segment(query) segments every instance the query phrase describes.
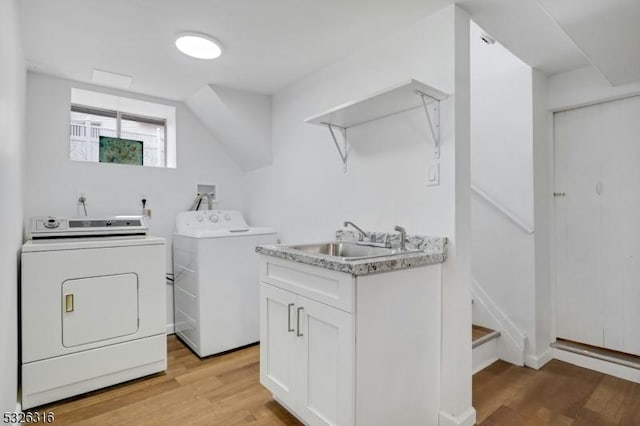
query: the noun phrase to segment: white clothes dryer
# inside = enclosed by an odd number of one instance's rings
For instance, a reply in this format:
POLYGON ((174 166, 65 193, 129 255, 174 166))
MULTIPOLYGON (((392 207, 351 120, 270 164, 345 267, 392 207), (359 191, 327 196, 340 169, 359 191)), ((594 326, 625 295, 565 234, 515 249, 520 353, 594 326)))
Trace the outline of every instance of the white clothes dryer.
POLYGON ((176 218, 176 232, 173 237, 174 289, 175 332, 198 356, 203 357, 237 348, 259 341, 259 261, 254 249, 257 245, 278 243, 278 236, 274 229, 248 226, 240 212, 231 210, 182 211, 176 218))
POLYGON ((31 238, 22 248, 21 316, 22 356, 21 364, 22 384, 22 408, 29 408, 164 370, 167 366, 166 331, 166 259, 164 239, 146 235, 148 227, 144 217, 118 217, 96 219, 32 218, 30 230, 31 238))

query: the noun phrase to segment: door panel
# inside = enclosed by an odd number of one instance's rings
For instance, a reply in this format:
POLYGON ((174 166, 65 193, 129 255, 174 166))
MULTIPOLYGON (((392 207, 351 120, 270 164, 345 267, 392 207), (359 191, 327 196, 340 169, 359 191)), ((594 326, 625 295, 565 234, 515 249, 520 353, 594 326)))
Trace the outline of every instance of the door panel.
POLYGON ((261 319, 260 324, 260 382, 270 389, 276 397, 292 408, 294 404, 295 351, 295 309, 297 298, 295 294, 275 287, 265 283, 260 283, 260 310, 261 319))
POLYGON ((354 366, 354 350, 353 315, 300 296, 296 313, 300 308, 302 335, 298 341, 298 371, 305 372, 299 376, 299 409, 303 418, 310 419, 311 425, 353 425, 354 390, 353 386, 354 366))
POLYGON ((66 348, 115 338, 135 333, 138 329, 138 279, 136 274, 132 273, 67 280, 62 283, 62 343, 66 348))
POLYGON ((557 292, 557 333, 558 337, 599 346, 604 345, 603 329, 601 281, 602 229, 601 200, 595 189, 596 184, 601 181, 601 150, 603 146, 598 118, 600 113, 600 106, 596 106, 555 114, 555 144, 556 176, 555 191, 565 193, 565 196, 555 197, 556 214, 557 292))
MULTIPOLYGON (((609 169, 616 171, 616 180, 610 186, 610 191, 603 190, 603 196, 613 192, 616 196, 613 202, 604 203, 605 211, 612 220, 605 221, 617 224, 617 231, 609 234, 618 236, 603 247, 617 262, 614 267, 617 272, 614 297, 609 303, 609 311, 616 313, 617 323, 622 326, 613 326, 620 337, 621 345, 619 350, 640 355, 640 166, 640 96, 606 104, 610 115, 614 120, 611 131, 616 144, 612 150, 615 160, 610 162, 609 169)), ((608 328, 604 335, 609 336, 608 328)), ((608 290, 606 294, 613 294, 608 290)))
POLYGON ((556 197, 557 337, 640 355, 640 166, 640 96, 555 114, 555 154, 556 192, 566 192, 566 197, 556 197))

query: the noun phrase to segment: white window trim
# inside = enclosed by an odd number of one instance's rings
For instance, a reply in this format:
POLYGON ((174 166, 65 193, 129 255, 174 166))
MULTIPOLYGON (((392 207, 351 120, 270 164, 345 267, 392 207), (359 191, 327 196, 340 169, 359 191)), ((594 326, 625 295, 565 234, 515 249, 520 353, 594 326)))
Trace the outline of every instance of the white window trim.
POLYGON ((176 108, 173 106, 155 103, 97 92, 81 89, 71 88, 71 104, 85 105, 107 110, 111 110, 129 114, 160 118, 166 120, 166 168, 176 168, 177 163, 176 136, 176 108))

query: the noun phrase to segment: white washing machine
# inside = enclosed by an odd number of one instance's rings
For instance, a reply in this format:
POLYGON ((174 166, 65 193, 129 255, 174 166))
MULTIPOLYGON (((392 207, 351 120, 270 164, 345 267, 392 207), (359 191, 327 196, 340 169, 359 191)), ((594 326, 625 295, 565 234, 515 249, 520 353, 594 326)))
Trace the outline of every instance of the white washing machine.
POLYGON ((32 218, 30 227, 31 239, 22 246, 21 318, 22 354, 22 408, 28 408, 165 370, 167 365, 166 328, 165 239, 145 235, 148 228, 144 217, 118 217, 97 219, 32 218))
POLYGON ((200 358, 226 351, 259 341, 259 264, 255 249, 257 245, 277 243, 278 237, 276 231, 270 228, 249 227, 240 212, 229 210, 183 211, 176 218, 176 232, 173 238, 175 332, 200 358))

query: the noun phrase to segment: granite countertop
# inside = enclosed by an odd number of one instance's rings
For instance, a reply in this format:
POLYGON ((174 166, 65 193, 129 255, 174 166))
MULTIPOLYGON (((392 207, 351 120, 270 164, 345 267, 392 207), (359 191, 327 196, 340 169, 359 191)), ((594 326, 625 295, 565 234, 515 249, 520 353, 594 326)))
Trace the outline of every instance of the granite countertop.
MULTIPOLYGON (((317 253, 311 253, 293 249, 286 245, 263 245, 255 247, 257 253, 346 273, 357 276, 441 263, 447 259, 447 239, 442 237, 418 236, 408 236, 406 240, 406 249, 419 250, 390 256, 349 260, 344 258, 317 253)), ((376 233, 368 233, 366 238, 362 242, 358 238, 358 234, 349 230, 339 230, 336 234, 336 242, 351 242, 383 244, 389 247, 397 248, 399 244, 398 234, 376 233)))

